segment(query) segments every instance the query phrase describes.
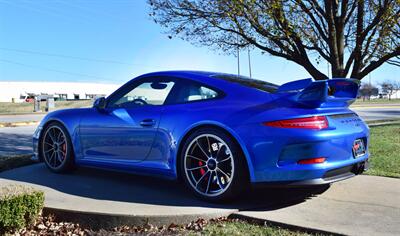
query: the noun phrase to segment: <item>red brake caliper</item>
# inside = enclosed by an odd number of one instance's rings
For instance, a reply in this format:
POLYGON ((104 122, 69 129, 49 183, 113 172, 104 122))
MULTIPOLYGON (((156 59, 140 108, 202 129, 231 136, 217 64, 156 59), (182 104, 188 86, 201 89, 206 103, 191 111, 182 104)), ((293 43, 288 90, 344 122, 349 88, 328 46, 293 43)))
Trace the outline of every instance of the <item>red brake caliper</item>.
MULTIPOLYGON (((200 174, 203 176, 205 174, 205 170, 202 168, 200 168, 200 174)), ((203 166, 203 162, 201 161, 198 162, 199 166, 203 166)))
POLYGON ((65 142, 62 146, 63 154, 62 158, 64 159, 65 158, 66 150, 66 146, 65 142))

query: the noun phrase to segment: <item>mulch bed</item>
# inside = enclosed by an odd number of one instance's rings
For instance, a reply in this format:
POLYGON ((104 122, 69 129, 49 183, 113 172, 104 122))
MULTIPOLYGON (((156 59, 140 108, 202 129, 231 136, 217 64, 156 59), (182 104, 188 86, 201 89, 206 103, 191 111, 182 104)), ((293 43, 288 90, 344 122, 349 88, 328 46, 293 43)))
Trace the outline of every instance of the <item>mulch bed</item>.
POLYGON ((158 227, 147 223, 141 226, 123 226, 114 228, 110 230, 106 230, 92 231, 91 229, 82 227, 78 224, 67 222, 57 222, 53 216, 47 216, 45 217, 41 216, 35 224, 13 233, 15 235, 25 236, 48 235, 53 235, 90 236, 123 235, 187 235, 189 232, 194 233, 202 231, 207 224, 231 221, 237 221, 237 219, 228 219, 224 217, 209 220, 199 219, 190 223, 185 225, 171 224, 167 226, 160 226, 158 227))

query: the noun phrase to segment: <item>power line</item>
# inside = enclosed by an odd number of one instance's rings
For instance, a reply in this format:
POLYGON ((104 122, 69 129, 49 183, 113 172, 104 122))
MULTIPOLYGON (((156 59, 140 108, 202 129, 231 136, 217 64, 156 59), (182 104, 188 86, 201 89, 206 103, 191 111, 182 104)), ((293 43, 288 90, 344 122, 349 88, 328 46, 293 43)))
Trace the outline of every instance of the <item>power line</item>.
MULTIPOLYGON (((60 3, 70 7, 82 10, 87 12, 93 16, 94 15, 101 15, 106 17, 115 19, 120 20, 127 20, 122 18, 117 15, 108 13, 109 12, 105 12, 93 10, 93 7, 89 8, 82 6, 82 4, 72 4, 63 0, 59 0, 58 3, 60 3)), ((85 15, 87 15, 86 13, 85 15)))
POLYGON ((73 19, 70 17, 66 17, 62 15, 58 14, 54 14, 53 12, 48 12, 50 11, 43 10, 33 7, 32 7, 29 5, 22 4, 27 2, 21 2, 17 4, 14 2, 9 2, 5 0, 1 0, 0 3, 4 3, 14 7, 20 8, 31 11, 38 12, 44 14, 50 15, 50 16, 58 18, 63 18, 61 19, 66 20, 72 22, 73 22, 73 19))
POLYGON ((86 23, 96 23, 96 19, 95 19, 91 17, 86 14, 77 14, 77 12, 73 12, 65 11, 63 7, 58 3, 60 2, 52 1, 52 5, 45 2, 35 1, 37 2, 24 2, 26 3, 24 4, 29 3, 28 5, 32 4, 34 8, 42 8, 42 10, 45 10, 61 16, 63 16, 69 19, 73 19, 73 20, 86 23))
POLYGON ((0 62, 2 62, 17 65, 21 66, 26 67, 48 71, 66 74, 76 76, 92 78, 106 80, 113 80, 113 79, 105 77, 80 73, 72 72, 61 70, 54 69, 40 66, 32 65, 27 64, 13 61, 5 59, 0 59, 0 62))
POLYGON ((0 47, 0 50, 16 52, 20 53, 31 54, 46 56, 54 57, 58 57, 62 58, 79 60, 97 62, 104 63, 108 63, 124 65, 128 65, 132 66, 133 65, 144 66, 148 67, 147 65, 132 63, 125 62, 112 60, 100 59, 90 58, 74 56, 60 54, 48 53, 19 49, 6 48, 0 47))
MULTIPOLYGON (((61 6, 65 2, 57 2, 55 1, 51 3, 61 5, 58 7, 52 7, 51 4, 38 4, 37 2, 33 2, 25 1, 17 3, 5 0, 0 0, 0 3, 8 4, 10 6, 19 8, 47 15, 68 21, 70 23, 76 24, 76 22, 82 23, 97 24, 99 20, 92 14, 90 15, 86 12, 78 11, 74 11, 73 15, 71 15, 71 12, 67 12, 63 11, 64 6, 61 6), (85 13, 83 14, 77 14, 79 13, 85 13)), ((111 14, 104 13, 108 18, 113 17, 111 18, 117 19, 116 16, 111 16, 111 14)), ((83 7, 75 7, 79 9, 86 9, 83 7)), ((71 3, 66 5, 72 7, 71 3)), ((119 18, 124 21, 127 19, 119 18)), ((91 10, 94 14, 96 11, 91 10)), ((112 27, 110 30, 115 31, 112 27)), ((84 3, 89 3, 88 1, 84 3)))

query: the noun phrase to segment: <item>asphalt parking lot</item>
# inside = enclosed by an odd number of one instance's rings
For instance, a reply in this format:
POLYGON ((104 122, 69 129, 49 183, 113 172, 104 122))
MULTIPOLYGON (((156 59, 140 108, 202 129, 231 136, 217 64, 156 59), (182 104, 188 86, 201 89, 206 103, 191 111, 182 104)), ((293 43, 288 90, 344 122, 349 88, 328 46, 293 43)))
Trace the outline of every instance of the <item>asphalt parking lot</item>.
POLYGON ((37 126, 22 126, 20 127, 10 127, 0 128, 0 156, 14 155, 23 154, 32 154, 32 136, 37 126))
POLYGON ((354 111, 362 118, 366 121, 378 120, 393 119, 400 119, 400 106, 386 106, 383 108, 376 107, 370 106, 372 107, 358 107, 350 108, 354 111))

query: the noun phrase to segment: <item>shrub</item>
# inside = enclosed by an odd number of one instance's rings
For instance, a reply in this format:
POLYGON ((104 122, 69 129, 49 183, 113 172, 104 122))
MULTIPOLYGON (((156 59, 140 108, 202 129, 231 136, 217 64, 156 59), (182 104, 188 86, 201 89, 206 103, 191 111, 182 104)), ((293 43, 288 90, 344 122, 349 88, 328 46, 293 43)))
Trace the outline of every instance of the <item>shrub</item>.
POLYGON ((9 186, 0 186, 0 234, 9 231, 13 231, 19 229, 28 225, 34 223, 38 216, 40 215, 44 205, 44 193, 40 191, 34 190, 33 188, 16 185, 9 186))

